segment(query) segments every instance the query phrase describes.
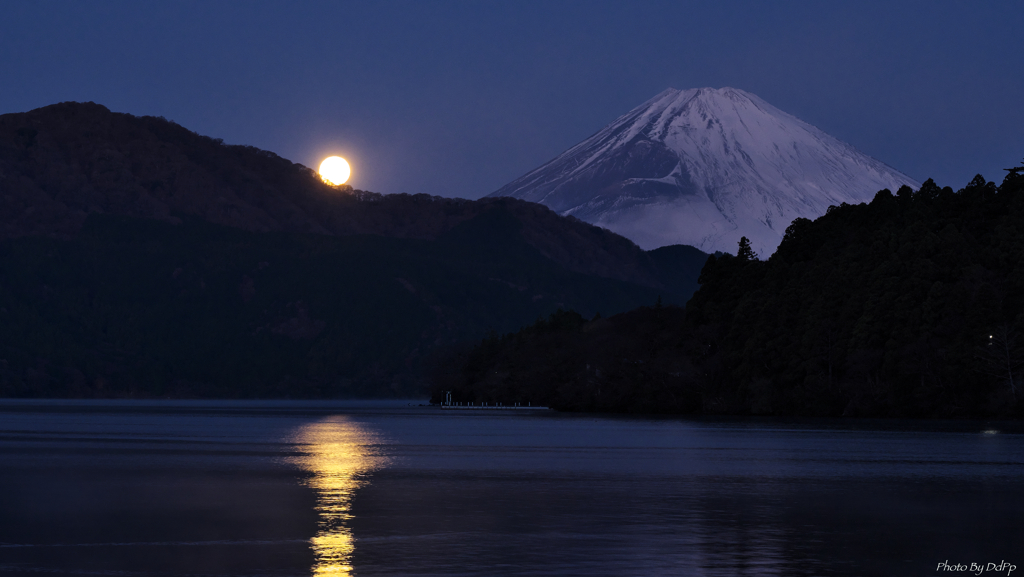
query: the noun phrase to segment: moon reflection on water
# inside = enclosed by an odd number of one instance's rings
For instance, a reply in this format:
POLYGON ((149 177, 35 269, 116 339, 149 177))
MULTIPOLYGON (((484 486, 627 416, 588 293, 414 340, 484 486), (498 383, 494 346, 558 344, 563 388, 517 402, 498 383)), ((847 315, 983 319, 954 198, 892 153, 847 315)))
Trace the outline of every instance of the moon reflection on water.
POLYGON ((310 541, 316 559, 312 575, 350 575, 352 571, 351 561, 355 546, 355 540, 349 522, 352 518, 351 505, 356 490, 367 482, 365 475, 387 463, 387 459, 379 455, 374 445, 378 443, 376 435, 345 417, 330 418, 302 427, 296 434, 294 440, 306 455, 296 458, 297 463, 313 475, 306 483, 317 492, 317 509, 319 516, 318 532, 310 541))

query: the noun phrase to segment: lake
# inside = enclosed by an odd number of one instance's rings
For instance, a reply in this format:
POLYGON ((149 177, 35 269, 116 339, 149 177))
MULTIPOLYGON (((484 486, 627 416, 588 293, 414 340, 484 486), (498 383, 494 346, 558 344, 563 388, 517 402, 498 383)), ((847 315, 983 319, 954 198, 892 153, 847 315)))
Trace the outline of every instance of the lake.
POLYGON ((129 576, 441 575, 754 576, 893 576, 967 574, 972 562, 988 569, 983 575, 1024 575, 1024 428, 1017 422, 648 418, 561 414, 548 411, 441 410, 403 402, 0 401, 0 573, 129 576))

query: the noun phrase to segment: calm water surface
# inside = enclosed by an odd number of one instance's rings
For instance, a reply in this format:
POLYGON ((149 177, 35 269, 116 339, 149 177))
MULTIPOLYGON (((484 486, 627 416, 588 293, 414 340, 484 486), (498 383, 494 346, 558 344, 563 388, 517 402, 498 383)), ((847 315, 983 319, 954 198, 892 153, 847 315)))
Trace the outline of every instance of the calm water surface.
POLYGON ((408 402, 295 403, 283 402, 132 402, 0 401, 0 574, 151 575, 498 575, 697 576, 787 575, 896 576, 970 574, 937 570, 939 562, 1017 565, 1012 575, 1024 575, 1024 437, 1020 423, 648 419, 517 412, 448 411, 410 406, 408 402))

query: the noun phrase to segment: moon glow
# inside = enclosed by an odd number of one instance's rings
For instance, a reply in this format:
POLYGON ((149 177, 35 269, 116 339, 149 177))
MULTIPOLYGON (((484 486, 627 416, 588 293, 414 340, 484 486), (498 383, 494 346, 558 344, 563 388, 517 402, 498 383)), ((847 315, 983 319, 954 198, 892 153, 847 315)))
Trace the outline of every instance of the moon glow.
POLYGON ((319 168, 319 174, 324 181, 335 186, 343 184, 348 180, 351 174, 350 166, 346 160, 337 156, 332 156, 324 159, 319 168))

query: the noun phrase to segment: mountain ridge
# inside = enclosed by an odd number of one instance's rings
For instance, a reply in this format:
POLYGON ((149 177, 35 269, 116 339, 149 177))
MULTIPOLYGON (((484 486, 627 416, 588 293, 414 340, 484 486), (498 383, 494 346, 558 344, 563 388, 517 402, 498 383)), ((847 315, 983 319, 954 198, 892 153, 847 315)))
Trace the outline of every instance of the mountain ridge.
POLYGON ((631 241, 579 220, 563 218, 542 205, 510 199, 471 200, 403 194, 387 195, 326 185, 312 169, 252 146, 224 144, 222 140, 200 135, 165 119, 112 112, 101 104, 64 102, 26 112, 0 115, 0 238, 31 236, 74 237, 90 214, 143 217, 175 224, 188 217, 257 232, 279 231, 336 235, 372 234, 400 238, 436 239, 446 231, 497 206, 510 210, 524 223, 523 236, 545 256, 573 271, 664 288, 651 258, 631 241))
POLYGON ((441 352, 496 331, 511 331, 565 307, 591 315, 612 314, 661 299, 681 305, 696 288, 697 272, 708 256, 694 249, 648 254, 627 239, 537 204, 515 199, 464 200, 423 195, 385 195, 324 184, 313 170, 255 147, 224 144, 161 118, 115 113, 94 103, 65 103, 0 117, 0 397, 408 397, 424 394, 427 373, 441 352))
POLYGON ((756 251, 766 256, 775 250, 791 220, 821 216, 829 206, 870 201, 879 189, 921 186, 916 181, 753 95, 735 88, 678 90, 670 88, 630 111, 555 158, 491 194, 541 202, 562 215, 571 215, 629 237, 646 250, 672 244, 689 244, 706 252, 733 251, 740 236, 749 237, 756 251))
POLYGON ((439 354, 495 331, 512 331, 565 307, 591 316, 613 314, 659 300, 682 305, 697 288, 697 273, 708 255, 684 247, 648 254, 626 238, 528 201, 507 198, 471 200, 405 194, 387 195, 326 185, 312 169, 251 146, 227 145, 163 119, 112 112, 99 104, 63 103, 24 113, 0 115, 0 397, 408 397, 424 394, 427 375, 439 354))

